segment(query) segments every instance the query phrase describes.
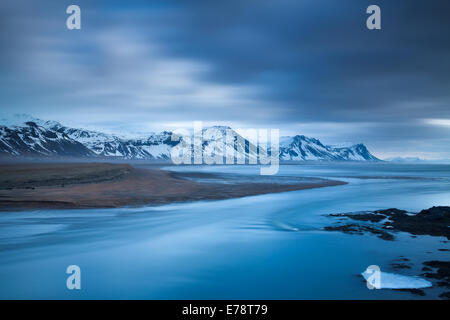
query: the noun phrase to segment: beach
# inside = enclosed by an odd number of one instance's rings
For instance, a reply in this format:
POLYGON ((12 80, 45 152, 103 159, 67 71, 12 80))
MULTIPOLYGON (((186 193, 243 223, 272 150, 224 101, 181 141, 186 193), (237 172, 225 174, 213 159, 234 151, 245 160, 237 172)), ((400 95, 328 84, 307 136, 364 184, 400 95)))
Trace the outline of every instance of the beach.
POLYGON ((156 165, 134 165, 118 163, 113 164, 109 163, 21 163, 17 164, 4 164, 0 166, 0 210, 19 209, 56 208, 66 209, 95 208, 113 208, 127 206, 138 206, 152 204, 163 204, 175 202, 228 199, 262 194, 273 193, 341 185, 346 183, 336 180, 313 178, 284 181, 279 176, 262 180, 257 178, 244 182, 231 179, 227 181, 227 177, 218 177, 211 173, 193 174, 167 171, 156 165))

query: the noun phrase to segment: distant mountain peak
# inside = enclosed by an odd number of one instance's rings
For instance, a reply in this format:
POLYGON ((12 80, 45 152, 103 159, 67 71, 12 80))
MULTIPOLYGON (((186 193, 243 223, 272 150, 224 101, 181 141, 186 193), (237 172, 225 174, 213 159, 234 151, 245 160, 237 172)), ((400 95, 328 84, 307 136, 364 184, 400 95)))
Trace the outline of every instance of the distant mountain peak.
POLYGON ((322 144, 320 140, 302 135, 298 135, 291 137, 282 137, 280 141, 280 160, 291 160, 295 161, 314 160, 339 161, 380 161, 379 159, 372 155, 364 144, 358 144, 348 147, 334 147, 322 144))

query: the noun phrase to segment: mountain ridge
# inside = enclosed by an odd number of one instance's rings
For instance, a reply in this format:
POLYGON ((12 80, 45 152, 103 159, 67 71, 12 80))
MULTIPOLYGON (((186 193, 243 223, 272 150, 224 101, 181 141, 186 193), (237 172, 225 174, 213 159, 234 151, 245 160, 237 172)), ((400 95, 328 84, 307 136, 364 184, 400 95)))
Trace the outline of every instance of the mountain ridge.
MULTIPOLYGON (((0 156, 16 157, 38 156, 45 157, 58 156, 89 157, 93 158, 98 157, 126 159, 133 160, 170 160, 170 149, 180 141, 172 141, 173 132, 165 131, 158 133, 153 133, 137 138, 129 138, 93 130, 65 126, 54 120, 43 120, 20 114, 19 121, 12 121, 8 124, 1 124, 8 121, 4 119, 0 120, 0 156)), ((366 146, 362 143, 347 147, 334 147, 322 144, 320 140, 302 135, 298 135, 291 137, 280 137, 279 157, 280 161, 381 161, 370 153, 366 146)), ((231 149, 237 154, 245 150, 245 160, 255 156, 254 145, 228 126, 212 126, 221 130, 232 130, 233 134, 243 139, 245 145, 238 146, 237 138, 231 149)), ((203 152, 211 153, 220 141, 213 136, 210 140, 204 141, 202 146, 203 152)), ((222 157, 227 156, 224 150, 222 157)))

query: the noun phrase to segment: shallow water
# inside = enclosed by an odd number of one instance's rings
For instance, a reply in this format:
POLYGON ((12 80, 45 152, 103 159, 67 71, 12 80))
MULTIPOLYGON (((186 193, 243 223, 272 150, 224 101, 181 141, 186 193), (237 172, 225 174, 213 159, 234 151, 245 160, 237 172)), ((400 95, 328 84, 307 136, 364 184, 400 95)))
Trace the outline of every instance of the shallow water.
MULTIPOLYGON (((322 227, 336 222, 323 214, 395 207, 415 212, 436 205, 450 205, 450 165, 324 164, 282 165, 278 176, 269 179, 288 176, 331 178, 348 182, 346 185, 218 201, 206 201, 150 207, 92 210, 46 210, 0 213, 0 298, 121 299, 133 298, 138 299, 390 299, 435 298, 438 293, 434 287, 425 289, 426 297, 415 296, 408 293, 389 290, 369 290, 360 274, 370 265, 379 265, 382 271, 414 275, 421 274, 421 262, 434 259, 448 260, 450 253, 437 250, 450 247, 444 238, 423 236, 413 238, 407 233, 396 234, 396 241, 385 241, 371 235, 363 236, 321 231, 322 227), (82 275, 82 290, 68 290, 66 286, 66 266, 74 264, 80 266, 82 275), (410 259, 414 268, 395 272, 389 264, 401 255, 410 259)), ((239 166, 205 166, 201 167, 170 167, 171 170, 214 172, 245 180, 250 176, 259 174, 259 167, 239 166)))

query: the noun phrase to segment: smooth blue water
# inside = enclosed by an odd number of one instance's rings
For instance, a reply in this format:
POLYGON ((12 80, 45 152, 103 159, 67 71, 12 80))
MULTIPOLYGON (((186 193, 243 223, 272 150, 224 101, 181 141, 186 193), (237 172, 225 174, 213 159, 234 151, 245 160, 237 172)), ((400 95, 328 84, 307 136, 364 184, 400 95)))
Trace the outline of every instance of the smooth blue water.
MULTIPOLYGON (((419 275, 422 261, 434 259, 448 260, 449 254, 437 249, 450 247, 443 238, 423 236, 413 238, 405 233, 397 234, 397 241, 385 241, 371 235, 348 235, 337 232, 324 232, 321 228, 334 222, 323 214, 395 207, 412 211, 416 211, 436 205, 450 205, 450 165, 324 164, 285 165, 280 168, 279 176, 321 177, 347 181, 347 185, 218 201, 206 201, 150 207, 92 210, 46 210, 0 213, 0 298, 119 299, 400 299, 418 298, 408 293, 389 290, 369 290, 359 275, 369 265, 378 264, 383 271, 393 272, 390 263, 401 255, 410 258, 415 267, 401 273, 409 275, 419 275), (79 265, 82 273, 82 289, 70 291, 66 287, 66 267, 73 264, 79 265), (387 179, 401 176, 415 179, 387 179)), ((171 167, 172 170, 217 172, 227 175, 241 175, 242 179, 259 174, 259 167, 239 166, 207 166, 203 167, 171 167)), ((427 288, 427 298, 436 298, 436 290, 427 288)))

